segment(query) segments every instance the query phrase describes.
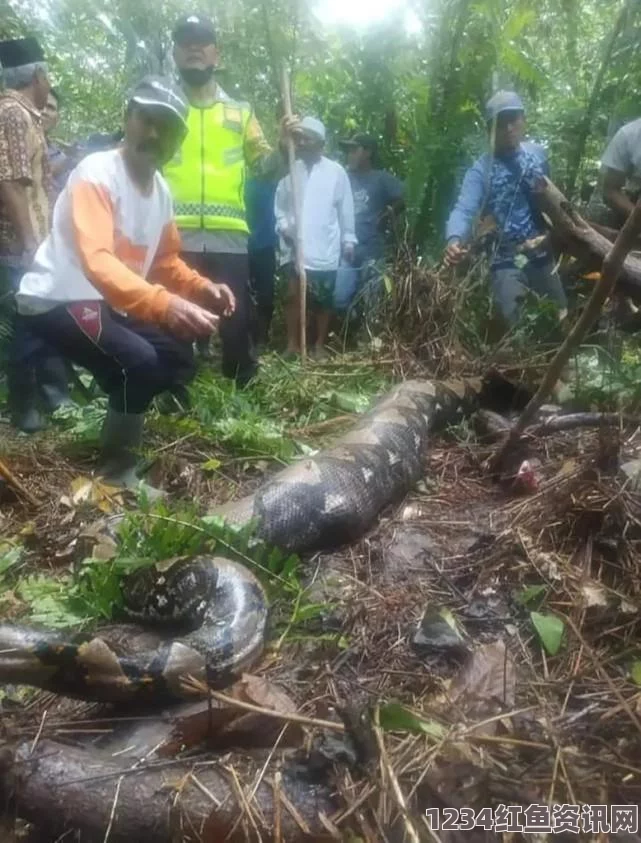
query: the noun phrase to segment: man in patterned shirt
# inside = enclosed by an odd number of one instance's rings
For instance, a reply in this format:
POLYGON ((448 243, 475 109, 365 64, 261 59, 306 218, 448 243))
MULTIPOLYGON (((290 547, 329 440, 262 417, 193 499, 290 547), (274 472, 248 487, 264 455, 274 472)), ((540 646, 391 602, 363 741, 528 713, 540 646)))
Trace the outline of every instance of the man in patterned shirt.
POLYGON ((490 215, 496 224, 496 236, 491 257, 491 285, 496 304, 507 321, 513 324, 518 317, 520 298, 529 290, 554 301, 562 312, 566 307, 566 297, 551 254, 543 247, 528 248, 528 241, 534 241, 546 232, 543 220, 535 205, 533 189, 538 180, 550 173, 544 148, 532 143, 523 142, 525 131, 524 105, 515 92, 500 91, 491 98, 486 107, 486 119, 492 143, 492 151, 482 156, 466 173, 457 203, 447 223, 445 261, 451 265, 456 265, 467 252, 463 244, 471 237, 475 218, 490 215))
MULTIPOLYGON (((49 232, 50 212, 48 196, 49 180, 46 146, 41 120, 41 112, 46 105, 50 88, 44 56, 36 38, 26 38, 0 42, 0 59, 5 90, 0 96, 0 265, 11 289, 17 289, 21 277, 30 265, 37 248, 49 232)), ((8 370, 9 407, 13 423, 25 432, 34 432, 42 426, 37 404, 39 386, 51 411, 69 400, 64 363, 43 341, 35 337, 17 320, 9 354, 8 370)))

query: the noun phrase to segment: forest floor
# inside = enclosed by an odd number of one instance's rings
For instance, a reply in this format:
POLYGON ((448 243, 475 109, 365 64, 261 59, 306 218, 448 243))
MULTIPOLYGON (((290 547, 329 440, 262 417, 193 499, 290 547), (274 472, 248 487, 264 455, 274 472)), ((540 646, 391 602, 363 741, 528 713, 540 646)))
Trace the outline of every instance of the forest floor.
MULTIPOLYGON (((404 501, 388 509, 365 537, 349 547, 297 560, 280 592, 283 558, 268 571, 275 616, 264 660, 243 681, 215 699, 216 718, 206 709, 173 712, 160 731, 162 744, 188 758, 198 745, 233 768, 236 751, 306 749, 325 732, 343 742, 323 751, 333 765, 332 788, 338 808, 322 822, 330 840, 351 828, 352 840, 517 840, 525 825, 545 839, 545 819, 533 809, 509 817, 504 806, 552 805, 549 832, 592 840, 636 839, 625 812, 605 817, 614 827, 580 825, 597 815, 581 806, 637 806, 641 801, 641 576, 641 499, 619 467, 639 454, 641 435, 637 427, 573 431, 526 440, 524 453, 537 475, 535 487, 493 483, 483 465, 497 445, 482 440, 469 420, 437 436, 426 454, 424 479, 404 501), (334 721, 336 729, 323 730, 318 720, 334 721)), ((300 369, 270 355, 254 390, 238 394, 209 373, 196 384, 194 410, 153 417, 148 455, 155 462, 149 478, 170 491, 169 501, 150 511, 89 479, 101 409, 99 400, 62 420, 58 431, 26 439, 2 427, 3 454, 39 504, 35 507, 7 493, 0 507, 0 612, 3 618, 70 628, 110 615, 99 593, 109 594, 114 557, 103 534, 102 520, 126 504, 134 511, 128 550, 170 557, 211 506, 247 493, 279 467, 322 446, 351 425, 370 400, 403 373, 430 376, 434 367, 398 363, 404 354, 371 349, 300 369)), ((0 749, 21 741, 106 746, 113 755, 127 752, 133 713, 57 697, 20 686, 7 686, 0 691, 0 749)), ((262 807, 255 801, 257 782, 240 780, 243 827, 252 840, 262 807)), ((252 565, 257 558, 227 533, 215 532, 212 537, 252 565)), ((165 722, 155 714, 136 714, 136 724, 165 722)))

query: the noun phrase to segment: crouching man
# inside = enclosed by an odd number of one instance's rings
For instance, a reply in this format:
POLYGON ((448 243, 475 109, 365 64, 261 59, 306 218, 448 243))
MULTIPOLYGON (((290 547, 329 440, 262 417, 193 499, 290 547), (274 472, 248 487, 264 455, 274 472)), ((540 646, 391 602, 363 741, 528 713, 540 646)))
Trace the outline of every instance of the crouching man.
POLYGON ((218 327, 219 319, 232 314, 236 305, 230 289, 202 277, 179 259, 180 239, 174 222, 171 193, 159 170, 175 154, 186 134, 187 103, 170 80, 148 76, 133 90, 126 108, 124 141, 122 147, 89 155, 73 170, 55 208, 52 231, 37 251, 32 267, 22 278, 17 295, 18 317, 71 361, 89 370, 107 394, 109 407, 102 434, 103 463, 99 472, 106 482, 131 489, 138 485, 136 451, 141 447, 144 415, 156 394, 183 389, 194 375, 192 341, 209 336, 218 327))

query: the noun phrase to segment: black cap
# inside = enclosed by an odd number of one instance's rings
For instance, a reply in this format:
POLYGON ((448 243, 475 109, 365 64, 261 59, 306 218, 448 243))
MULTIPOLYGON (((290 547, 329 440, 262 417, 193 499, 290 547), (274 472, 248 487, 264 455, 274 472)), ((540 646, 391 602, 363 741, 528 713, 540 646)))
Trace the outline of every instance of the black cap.
POLYGON ((352 138, 340 141, 340 146, 344 148, 350 148, 361 147, 368 150, 373 153, 375 153, 377 148, 377 143, 374 137, 365 133, 356 133, 352 138))
POLYGON ((130 93, 129 100, 141 105, 162 107, 172 112, 181 122, 186 131, 187 127, 187 118, 189 107, 181 91, 169 78, 153 75, 148 75, 141 80, 130 93))
POLYGON ((173 41, 179 43, 188 39, 192 39, 207 44, 216 44, 216 29, 212 20, 204 15, 192 14, 182 18, 176 23, 172 35, 173 41))
POLYGON ((45 62, 45 57, 42 49, 37 39, 33 37, 16 39, 0 42, 0 63, 3 68, 14 68, 36 63, 40 63, 45 62))

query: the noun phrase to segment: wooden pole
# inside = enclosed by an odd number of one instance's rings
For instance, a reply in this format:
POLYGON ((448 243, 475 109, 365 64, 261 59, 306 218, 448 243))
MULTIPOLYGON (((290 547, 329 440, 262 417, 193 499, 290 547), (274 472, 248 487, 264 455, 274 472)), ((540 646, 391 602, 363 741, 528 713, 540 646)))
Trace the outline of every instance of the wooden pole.
POLYGON ((539 388, 524 410, 499 451, 490 462, 492 471, 499 472, 509 458, 510 452, 554 388, 565 366, 574 350, 578 347, 599 315, 603 305, 614 289, 625 260, 641 228, 641 200, 628 218, 604 262, 600 280, 596 285, 582 313, 551 362, 539 388))
MULTIPOLYGON (((296 232, 295 245, 295 262, 300 288, 300 339, 301 357, 304 362, 307 356, 306 339, 306 291, 307 287, 302 238, 302 214, 300 186, 297 179, 295 148, 293 139, 290 134, 287 138, 287 145, 290 175, 292 186, 292 191, 296 232)), ((288 69, 283 65, 281 86, 283 106, 287 117, 292 117, 291 91, 288 69)))

